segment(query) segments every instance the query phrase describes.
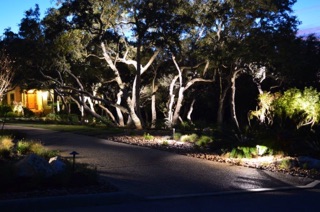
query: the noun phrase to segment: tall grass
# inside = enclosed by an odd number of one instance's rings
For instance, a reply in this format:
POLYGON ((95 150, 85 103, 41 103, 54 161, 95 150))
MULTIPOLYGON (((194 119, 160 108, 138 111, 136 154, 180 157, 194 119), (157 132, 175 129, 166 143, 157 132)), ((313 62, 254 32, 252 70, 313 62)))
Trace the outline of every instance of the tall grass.
POLYGON ((9 136, 1 136, 0 139, 0 158, 6 158, 10 157, 11 151, 13 148, 14 147, 13 138, 12 138, 9 136))

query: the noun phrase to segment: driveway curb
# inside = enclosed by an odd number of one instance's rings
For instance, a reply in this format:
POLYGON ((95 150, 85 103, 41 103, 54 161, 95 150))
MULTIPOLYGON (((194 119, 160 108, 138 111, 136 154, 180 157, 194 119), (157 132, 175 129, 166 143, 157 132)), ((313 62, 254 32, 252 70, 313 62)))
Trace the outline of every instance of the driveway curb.
POLYGON ((20 210, 27 211, 44 210, 64 209, 76 207, 96 206, 105 205, 117 204, 125 202, 135 201, 143 199, 139 197, 125 192, 111 192, 109 193, 87 194, 64 196, 47 197, 33 198, 17 199, 7 200, 0 200, 0 211, 22 211, 20 210))

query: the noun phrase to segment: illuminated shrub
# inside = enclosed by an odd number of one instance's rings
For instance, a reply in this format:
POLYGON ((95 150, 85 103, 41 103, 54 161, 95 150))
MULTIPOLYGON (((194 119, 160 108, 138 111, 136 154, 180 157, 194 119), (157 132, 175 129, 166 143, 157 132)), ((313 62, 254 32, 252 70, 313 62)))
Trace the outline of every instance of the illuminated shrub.
POLYGON ((309 125, 313 126, 313 125, 318 123, 320 119, 320 93, 316 89, 312 88, 305 88, 304 90, 300 90, 296 88, 292 88, 284 92, 282 95, 278 93, 272 94, 268 93, 264 93, 259 96, 259 107, 257 110, 249 112, 249 118, 251 119, 254 117, 258 119, 260 123, 273 124, 273 120, 275 116, 280 117, 280 119, 288 118, 293 121, 298 128, 309 125))
POLYGON ((306 88, 302 91, 298 89, 294 88, 285 91, 283 95, 274 102, 275 114, 278 116, 284 116, 289 118, 295 122, 297 128, 308 125, 314 126, 313 125, 319 122, 320 116, 320 95, 318 91, 312 88, 306 88))

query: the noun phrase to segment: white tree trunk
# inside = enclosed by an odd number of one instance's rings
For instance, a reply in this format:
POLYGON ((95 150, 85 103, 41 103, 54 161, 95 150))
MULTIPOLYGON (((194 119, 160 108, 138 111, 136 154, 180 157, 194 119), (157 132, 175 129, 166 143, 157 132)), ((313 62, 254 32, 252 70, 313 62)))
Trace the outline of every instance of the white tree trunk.
POLYGON ((139 118, 136 114, 135 111, 135 107, 130 98, 131 97, 129 97, 128 96, 127 103, 129 107, 129 111, 132 121, 134 124, 136 128, 136 129, 140 130, 143 129, 142 123, 141 122, 139 118))
POLYGON ((173 106, 175 97, 174 92, 174 87, 177 80, 179 76, 178 75, 174 77, 170 84, 169 91, 169 96, 170 100, 169 98, 168 111, 168 118, 167 116, 168 121, 170 124, 171 125, 172 125, 173 117, 173 106))
POLYGON ((156 98, 155 93, 153 93, 151 99, 151 116, 152 114, 151 121, 151 128, 155 128, 156 126, 157 115, 156 110, 156 98))
POLYGON ((194 98, 191 104, 187 115, 187 119, 192 123, 193 123, 192 120, 191 116, 194 108, 195 99, 194 98))
MULTIPOLYGON (((116 111, 118 119, 118 122, 119 126, 123 127, 124 125, 124 120, 122 112, 118 107, 116 107, 116 111)), ((115 102, 119 105, 121 104, 121 100, 123 92, 121 91, 123 90, 120 90, 117 95, 117 102, 115 102)))
POLYGON ((109 109, 100 104, 99 103, 99 107, 104 110, 115 124, 119 126, 119 124, 116 120, 116 119, 109 109))
POLYGON ((185 89, 184 87, 180 87, 179 92, 178 99, 176 105, 176 106, 172 120, 173 127, 174 126, 178 123, 180 111, 182 106, 182 102, 184 98, 183 92, 184 94, 185 89))
POLYGON ((236 70, 233 74, 231 78, 231 115, 235 125, 236 126, 238 131, 240 132, 240 129, 236 113, 236 104, 235 100, 236 88, 236 80, 238 76, 238 75, 240 72, 240 70, 236 70))

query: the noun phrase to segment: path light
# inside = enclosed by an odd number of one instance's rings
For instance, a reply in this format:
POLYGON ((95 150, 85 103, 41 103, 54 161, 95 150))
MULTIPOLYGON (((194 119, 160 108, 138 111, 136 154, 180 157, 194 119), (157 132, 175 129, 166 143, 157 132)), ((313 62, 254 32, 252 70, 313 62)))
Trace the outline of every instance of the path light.
POLYGON ((174 139, 175 133, 175 128, 171 129, 173 130, 172 139, 174 139))
POLYGON ((68 153, 73 156, 73 172, 75 168, 75 159, 76 155, 80 154, 75 151, 70 152, 72 153, 68 153))

